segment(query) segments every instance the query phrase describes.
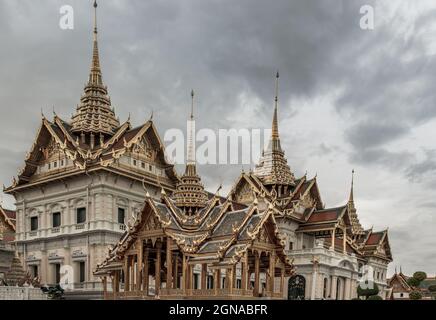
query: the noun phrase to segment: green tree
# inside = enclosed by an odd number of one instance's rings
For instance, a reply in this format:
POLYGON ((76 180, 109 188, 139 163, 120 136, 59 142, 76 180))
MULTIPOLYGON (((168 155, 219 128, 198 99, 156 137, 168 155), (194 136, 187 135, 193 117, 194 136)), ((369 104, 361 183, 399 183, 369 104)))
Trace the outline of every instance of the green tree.
POLYGON ((428 288, 429 291, 433 293, 436 292, 436 285, 430 285, 428 288))
POLYGON ((412 277, 408 279, 407 282, 409 286, 414 287, 418 287, 420 283, 421 282, 417 279, 413 277, 412 277))
POLYGON ((422 299, 422 295, 420 291, 414 290, 416 291, 412 291, 409 295, 409 298, 412 300, 418 300, 422 299))
POLYGON ((376 283, 375 282, 370 284, 369 285, 368 281, 364 281, 366 282, 362 284, 361 282, 357 288, 357 293, 358 297, 364 296, 367 300, 369 298, 367 297, 378 295, 379 291, 379 289, 376 283))
POLYGON ((413 278, 419 281, 419 283, 420 283, 427 278, 427 274, 425 272, 421 271, 418 271, 413 274, 413 278))

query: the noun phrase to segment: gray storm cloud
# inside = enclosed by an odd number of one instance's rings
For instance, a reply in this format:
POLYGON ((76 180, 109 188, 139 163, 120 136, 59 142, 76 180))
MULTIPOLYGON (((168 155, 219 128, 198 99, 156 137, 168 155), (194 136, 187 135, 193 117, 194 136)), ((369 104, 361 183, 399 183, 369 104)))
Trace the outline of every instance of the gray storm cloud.
MULTIPOLYGON (((134 125, 146 121, 152 112, 161 135, 169 128, 184 128, 189 106, 189 91, 194 88, 198 96, 197 128, 229 128, 242 125, 253 128, 268 128, 271 120, 274 91, 274 71, 280 69, 280 127, 282 142, 292 168, 299 174, 317 171, 324 200, 328 205, 343 203, 347 196, 351 168, 357 169, 356 200, 359 213, 366 227, 384 228, 389 225, 395 264, 402 264, 405 273, 420 268, 430 272, 436 261, 433 244, 436 240, 434 218, 423 222, 420 216, 434 216, 436 203, 420 206, 424 200, 435 196, 428 185, 436 185, 435 165, 429 142, 435 130, 419 130, 433 121, 436 115, 436 94, 434 89, 436 64, 435 54, 428 49, 436 8, 430 1, 422 1, 411 17, 405 14, 414 1, 406 0, 400 5, 386 1, 296 0, 259 1, 255 0, 219 1, 105 0, 99 8, 99 30, 102 73, 117 113, 124 121, 130 112, 134 125), (375 6, 376 28, 370 32, 359 29, 359 8, 365 3, 375 6), (255 100, 259 107, 250 106, 255 100)), ((69 1, 75 12, 75 30, 61 30, 58 25, 63 1, 0 0, 0 160, 0 182, 8 185, 22 163, 25 152, 30 149, 41 119, 41 109, 49 116, 54 108, 62 118, 68 119, 78 103, 88 72, 91 57, 91 7, 89 1, 77 0, 69 1)), ((207 166, 199 168, 206 185, 214 190, 220 183, 229 187, 240 173, 241 166, 207 166)), ((5 198, 6 205, 13 208, 13 199, 5 198)))

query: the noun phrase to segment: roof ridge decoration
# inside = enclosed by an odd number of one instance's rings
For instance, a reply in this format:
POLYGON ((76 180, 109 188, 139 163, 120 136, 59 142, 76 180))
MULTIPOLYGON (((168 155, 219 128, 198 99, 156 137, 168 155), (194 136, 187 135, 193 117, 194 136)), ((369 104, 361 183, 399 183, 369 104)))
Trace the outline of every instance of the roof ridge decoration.
POLYGON ((286 185, 295 186, 295 178, 284 156, 284 152, 281 148, 278 125, 278 95, 279 73, 278 71, 276 75, 275 92, 275 102, 272 125, 272 132, 270 141, 267 149, 262 152, 262 156, 258 165, 255 166, 254 174, 266 185, 286 185))
POLYGON ((98 134, 106 136, 112 136, 120 125, 119 121, 116 117, 113 109, 111 105, 110 97, 108 95, 107 87, 103 84, 98 47, 97 28, 97 1, 94 1, 94 20, 93 43, 92 62, 88 81, 84 89, 84 93, 81 98, 75 114, 72 118, 72 132, 78 134, 90 133, 93 134, 98 134))

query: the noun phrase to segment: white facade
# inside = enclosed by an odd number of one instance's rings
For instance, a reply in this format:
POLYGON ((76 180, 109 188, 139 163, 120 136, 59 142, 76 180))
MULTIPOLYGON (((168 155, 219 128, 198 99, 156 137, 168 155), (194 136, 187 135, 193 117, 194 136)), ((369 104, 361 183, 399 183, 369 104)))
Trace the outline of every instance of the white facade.
MULTIPOLYGON (((300 276, 304 278, 304 300, 349 300, 357 297, 357 289, 359 278, 363 269, 363 262, 358 260, 357 255, 346 252, 339 252, 328 247, 324 243, 323 239, 317 239, 313 236, 295 231, 298 227, 298 223, 287 219, 278 221, 279 230, 286 235, 286 248, 289 258, 293 259, 293 262, 296 267, 296 276, 300 276)), ((374 272, 374 280, 377 284, 380 290, 379 295, 385 299, 387 292, 387 264, 382 260, 369 259, 368 264, 374 272)), ((288 289, 285 296, 290 299, 289 294, 289 287, 290 278, 285 280, 288 289)))
MULTIPOLYGON (((29 188, 17 194, 16 198, 17 218, 17 248, 25 264, 25 268, 34 276, 39 275, 42 284, 53 284, 59 282, 60 272, 74 288, 90 290, 100 288, 99 279, 95 278, 92 273, 98 263, 104 260, 109 246, 118 242, 126 227, 125 225, 135 212, 142 209, 145 191, 142 182, 102 170, 89 174, 82 174, 62 180, 55 180, 42 187, 29 188), (78 211, 85 212, 85 222, 79 222, 78 211), (60 214, 60 226, 53 226, 55 222, 53 216, 60 214), (119 221, 119 212, 124 212, 125 218, 123 222, 119 221), (32 219, 37 221, 37 230, 32 230, 32 219)), ((151 195, 159 194, 157 188, 146 186, 151 195)))

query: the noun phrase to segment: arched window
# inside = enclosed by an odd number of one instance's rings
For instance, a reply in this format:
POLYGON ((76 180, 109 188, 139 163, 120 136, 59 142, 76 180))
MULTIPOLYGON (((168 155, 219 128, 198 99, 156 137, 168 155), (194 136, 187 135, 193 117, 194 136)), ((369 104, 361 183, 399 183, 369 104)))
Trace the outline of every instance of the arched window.
POLYGON ((326 278, 324 278, 323 291, 323 295, 324 299, 326 299, 328 295, 328 279, 326 278))
POLYGON ((304 300, 305 296, 305 291, 306 281, 304 277, 300 275, 296 275, 292 277, 291 277, 288 282, 288 299, 291 300, 304 300))

